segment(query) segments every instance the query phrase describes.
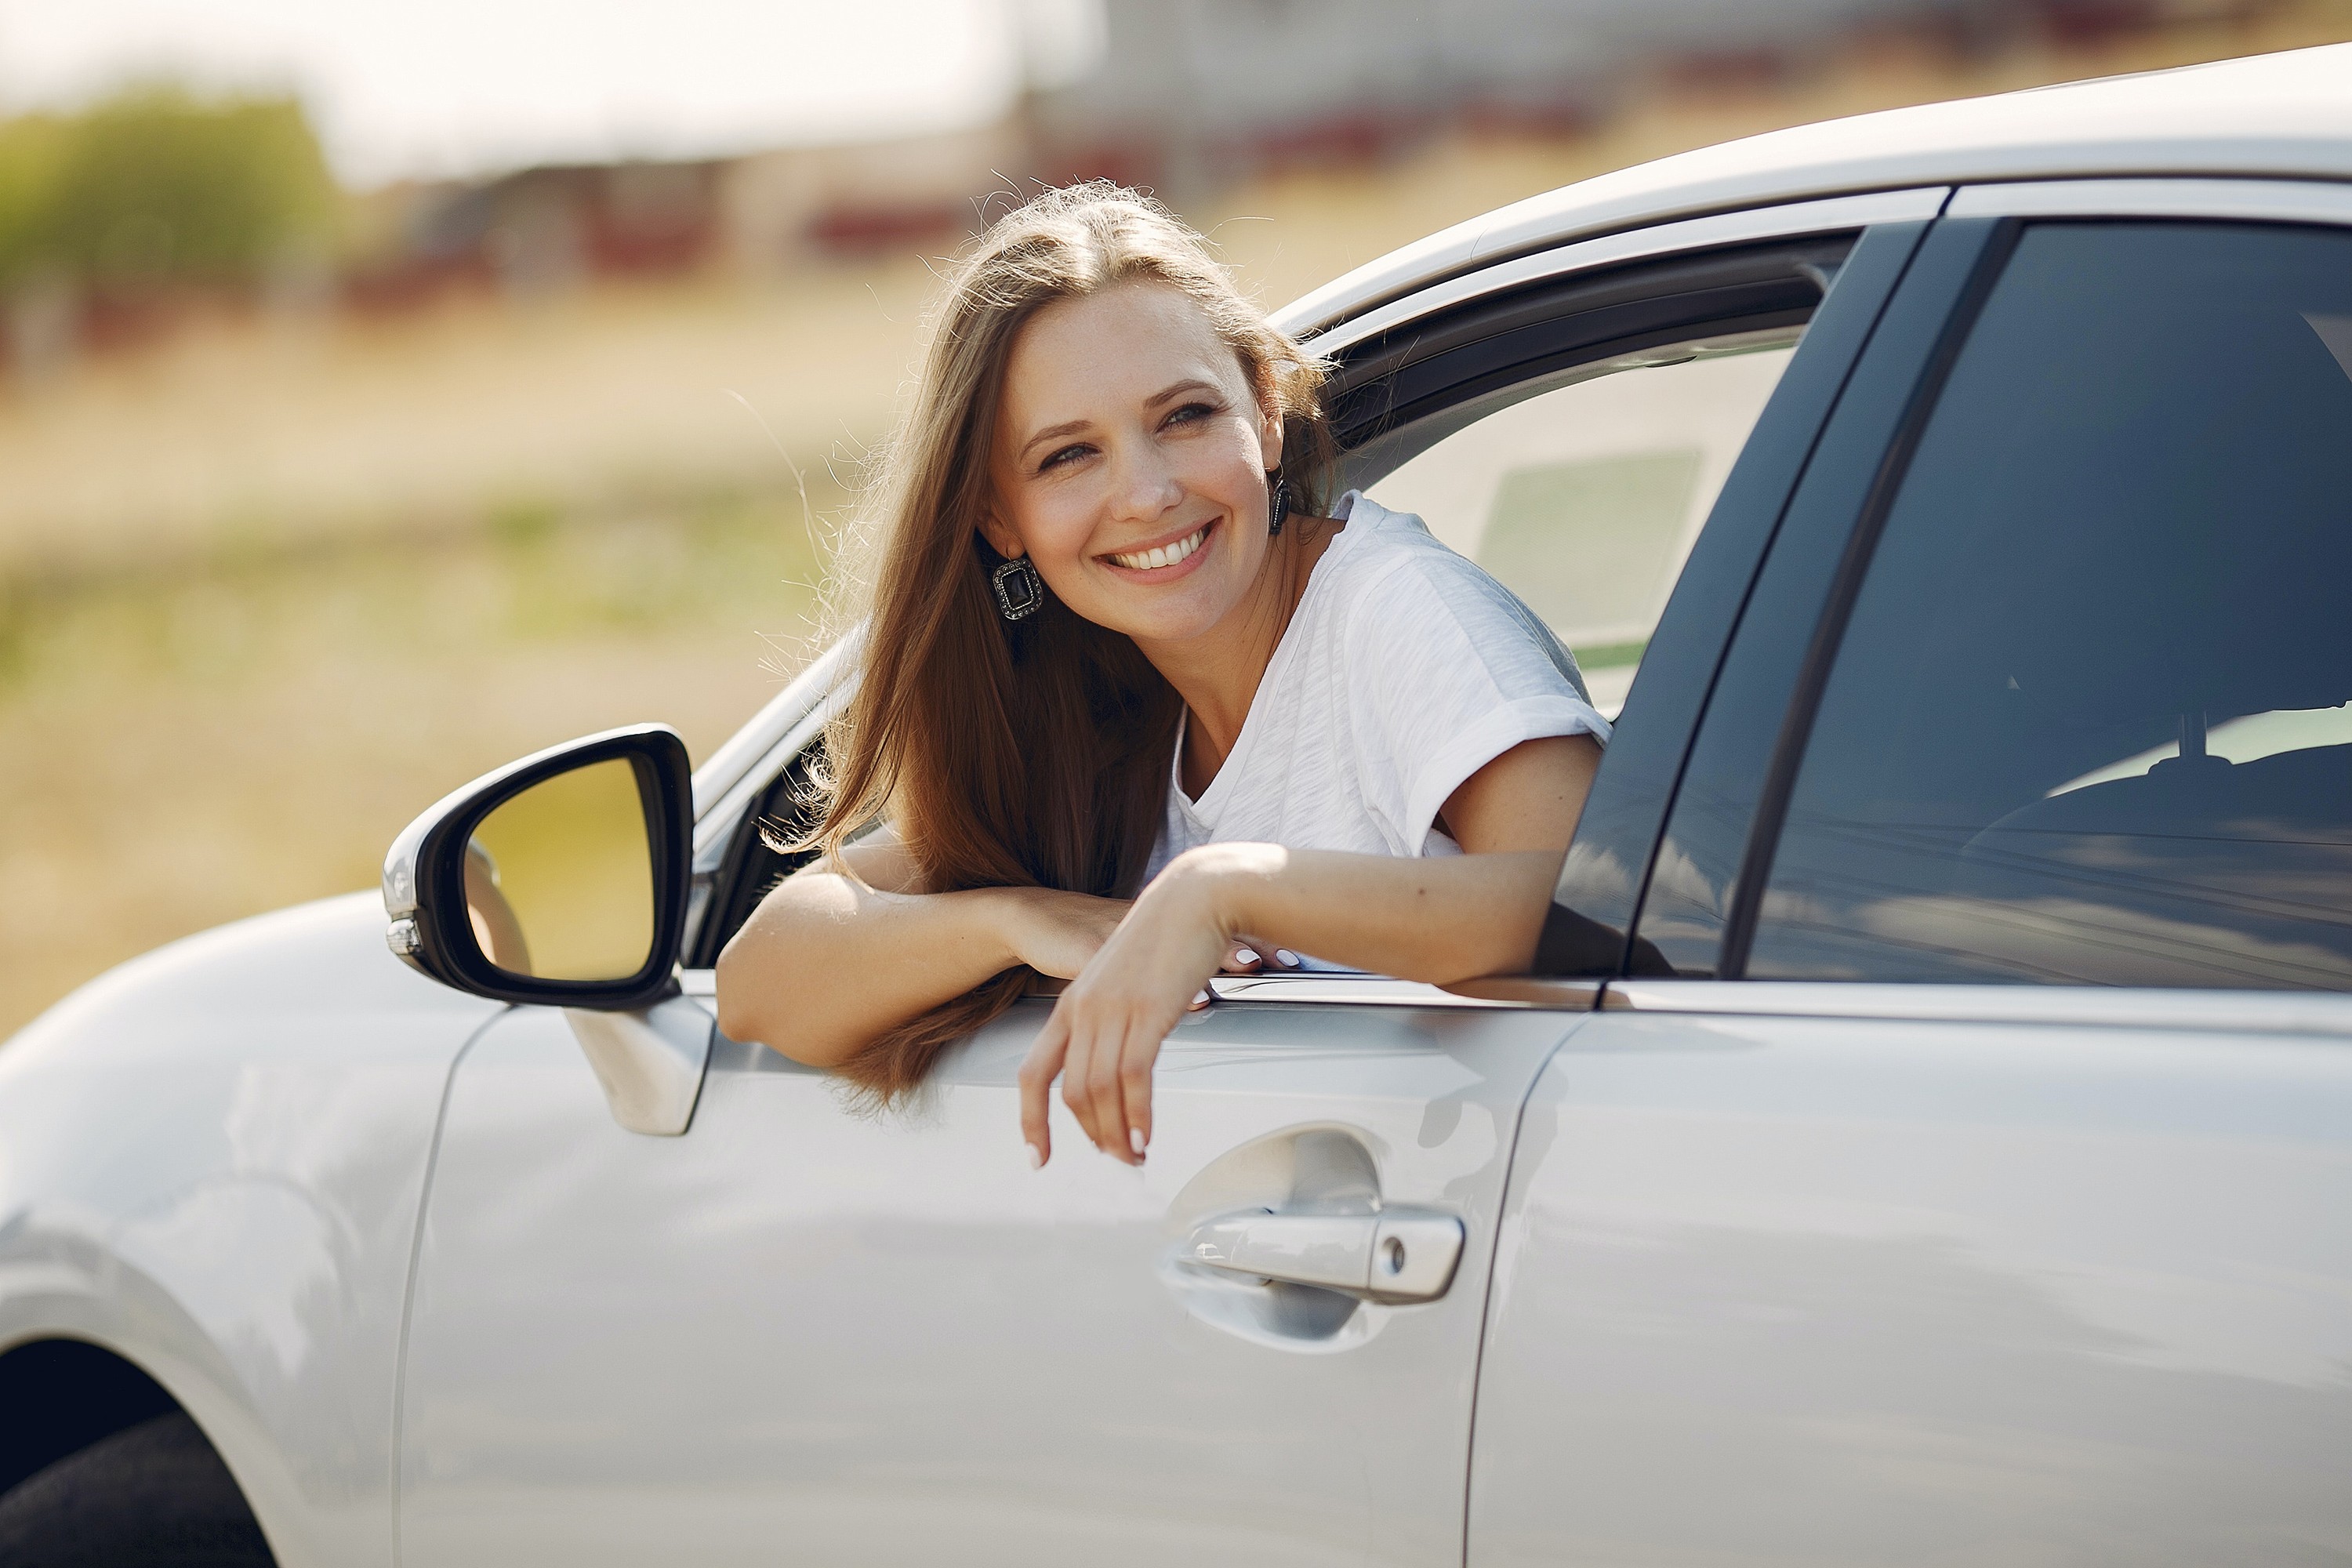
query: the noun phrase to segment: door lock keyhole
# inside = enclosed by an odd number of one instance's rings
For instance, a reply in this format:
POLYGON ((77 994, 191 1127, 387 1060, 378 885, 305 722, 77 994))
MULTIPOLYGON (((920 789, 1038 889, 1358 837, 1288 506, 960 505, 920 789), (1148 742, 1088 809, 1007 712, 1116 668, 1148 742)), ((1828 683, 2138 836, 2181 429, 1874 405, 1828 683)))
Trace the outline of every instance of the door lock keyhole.
POLYGON ((1381 1249, 1381 1261, 1384 1270, 1391 1278, 1401 1274, 1405 1267, 1406 1258, 1406 1246, 1401 1238, 1391 1237, 1385 1240, 1381 1249))

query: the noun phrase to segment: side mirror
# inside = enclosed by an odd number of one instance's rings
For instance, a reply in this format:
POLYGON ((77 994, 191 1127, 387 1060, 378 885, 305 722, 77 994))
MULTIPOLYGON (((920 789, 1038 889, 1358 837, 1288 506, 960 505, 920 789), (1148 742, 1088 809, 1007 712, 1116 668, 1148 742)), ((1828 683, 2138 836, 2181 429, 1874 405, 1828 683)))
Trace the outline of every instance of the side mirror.
POLYGON ((415 819, 394 842, 383 875, 390 947, 414 968, 456 988, 499 1000, 613 1011, 639 1009, 672 992, 687 905, 691 816, 689 773, 684 743, 668 726, 646 725, 609 731, 549 749, 489 773, 449 795, 415 819))
POLYGON ((415 819, 396 839, 386 858, 383 884, 389 948, 411 967, 451 987, 499 1001, 562 1006, 622 1126, 647 1133, 683 1133, 699 1092, 711 1022, 676 1015, 677 973, 688 909, 692 807, 687 749, 668 726, 643 725, 604 732, 547 750, 496 771, 453 793, 415 819))

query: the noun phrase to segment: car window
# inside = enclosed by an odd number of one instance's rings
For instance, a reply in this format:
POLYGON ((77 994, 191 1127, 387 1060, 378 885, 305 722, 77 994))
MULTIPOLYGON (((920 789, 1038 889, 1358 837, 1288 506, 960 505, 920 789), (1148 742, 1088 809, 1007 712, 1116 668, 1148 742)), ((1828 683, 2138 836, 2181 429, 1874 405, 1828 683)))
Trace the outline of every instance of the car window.
POLYGON ((824 747, 821 737, 780 772, 735 823, 724 855, 701 898, 697 927, 685 954, 686 968, 707 968, 715 965, 721 951, 765 896, 788 875, 816 858, 815 849, 780 849, 776 846, 793 843, 819 825, 813 781, 824 766, 824 747))
POLYGON ((1614 718, 1686 554, 1794 348, 1791 329, 1657 349, 1577 370, 1565 383, 1523 387, 1457 414, 1453 431, 1366 488, 1367 495, 1387 508, 1420 515, 1441 541, 1481 564, 1539 615, 1573 650, 1602 713, 1614 718))
POLYGON ((2352 234, 2316 228, 2111 223, 2028 229, 1957 360, 1890 510, 1839 647, 1792 790, 1745 970, 1749 977, 2352 988, 2352 234))

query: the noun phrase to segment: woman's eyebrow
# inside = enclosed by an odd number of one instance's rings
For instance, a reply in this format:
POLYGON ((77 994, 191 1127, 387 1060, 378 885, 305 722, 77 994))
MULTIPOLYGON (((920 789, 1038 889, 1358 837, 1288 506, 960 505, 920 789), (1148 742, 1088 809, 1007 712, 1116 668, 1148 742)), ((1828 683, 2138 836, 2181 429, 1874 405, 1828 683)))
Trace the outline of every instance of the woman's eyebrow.
POLYGON ((1161 391, 1147 401, 1146 407, 1156 407, 1189 392, 1205 391, 1214 394, 1219 390, 1213 383, 1201 378, 1189 378, 1179 382, 1161 391))
POLYGON ((1032 449, 1042 443, 1081 432, 1088 428, 1092 421, 1081 418, 1046 427, 1034 434, 1021 447, 1018 456, 1024 460, 1032 449))

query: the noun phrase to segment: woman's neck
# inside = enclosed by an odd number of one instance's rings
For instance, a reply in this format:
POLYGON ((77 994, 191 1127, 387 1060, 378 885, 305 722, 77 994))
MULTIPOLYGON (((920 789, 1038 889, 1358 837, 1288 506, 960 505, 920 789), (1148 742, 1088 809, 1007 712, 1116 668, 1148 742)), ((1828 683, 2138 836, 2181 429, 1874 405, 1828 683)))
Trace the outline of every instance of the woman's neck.
POLYGON ((1179 774, 1187 795, 1196 797, 1212 783, 1237 742, 1259 687, 1303 595, 1314 568, 1343 525, 1337 520, 1295 517, 1288 521, 1297 531, 1287 549, 1271 552, 1250 594, 1212 634, 1175 644, 1138 644, 1149 660, 1176 689, 1188 710, 1179 774))

